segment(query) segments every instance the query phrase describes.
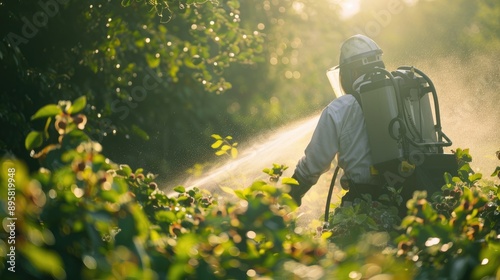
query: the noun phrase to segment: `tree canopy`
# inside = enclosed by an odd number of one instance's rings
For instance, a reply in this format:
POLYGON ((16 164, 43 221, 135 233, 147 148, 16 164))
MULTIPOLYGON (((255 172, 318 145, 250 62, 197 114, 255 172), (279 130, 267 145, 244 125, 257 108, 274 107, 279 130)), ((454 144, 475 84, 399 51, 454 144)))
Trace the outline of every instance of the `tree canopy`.
MULTIPOLYGON (((85 109, 88 120, 87 128, 91 137, 103 144, 105 153, 116 160, 168 173, 184 170, 194 163, 210 159, 210 135, 214 133, 232 135, 242 139, 312 113, 322 108, 333 98, 324 71, 337 63, 339 46, 344 39, 356 33, 363 33, 375 39, 384 50, 389 65, 415 64, 451 56, 461 60, 472 60, 477 53, 497 61, 494 55, 499 46, 498 25, 499 5, 494 1, 463 1, 459 4, 450 0, 424 1, 359 1, 360 11, 347 19, 341 18, 341 8, 347 1, 280 0, 262 1, 99 1, 45 0, 34 4, 16 0, 3 2, 0 9, 2 19, 0 49, 2 88, 0 114, 3 130, 0 146, 2 154, 14 154, 36 167, 37 163, 30 157, 23 144, 24 138, 31 130, 43 127, 45 123, 30 124, 29 118, 43 105, 86 96, 89 103, 85 109)), ((488 72, 498 73, 498 63, 492 62, 488 72)))

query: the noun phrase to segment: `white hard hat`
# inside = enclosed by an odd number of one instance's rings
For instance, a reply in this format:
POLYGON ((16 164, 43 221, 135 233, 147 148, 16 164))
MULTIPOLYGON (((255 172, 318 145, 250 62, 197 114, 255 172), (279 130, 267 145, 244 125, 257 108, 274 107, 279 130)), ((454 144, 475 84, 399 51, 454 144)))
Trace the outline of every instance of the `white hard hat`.
POLYGON ((342 44, 340 52, 339 66, 341 67, 345 65, 353 62, 360 61, 362 66, 374 62, 381 61, 382 50, 379 47, 374 41, 366 36, 358 34, 353 36, 349 38, 342 44))
POLYGON ((339 65, 338 65, 327 70, 327 76, 331 84, 335 94, 338 97, 352 91, 353 82, 361 75, 367 72, 374 67, 385 67, 381 57, 383 52, 375 42, 366 36, 357 34, 344 41, 342 44, 340 52, 339 65))

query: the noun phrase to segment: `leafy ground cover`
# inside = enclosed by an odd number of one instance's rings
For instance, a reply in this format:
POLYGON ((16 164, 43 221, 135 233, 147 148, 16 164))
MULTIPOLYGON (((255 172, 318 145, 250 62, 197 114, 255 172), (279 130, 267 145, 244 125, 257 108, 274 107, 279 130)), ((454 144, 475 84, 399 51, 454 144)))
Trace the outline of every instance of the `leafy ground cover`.
MULTIPOLYGON (((71 102, 62 102, 41 108, 31 119, 45 121, 44 129, 27 135, 25 145, 44 167, 30 175, 23 163, 10 158, 1 161, 0 212, 4 230, 0 234, 0 278, 5 279, 328 279, 500 279, 500 191, 498 185, 471 170, 470 163, 472 159, 467 150, 456 150, 460 170, 457 177, 446 176, 446 184, 437 194, 416 193, 407 203, 408 215, 400 221, 395 209, 384 200, 367 197, 354 207, 337 208, 325 225, 302 227, 297 224, 295 214, 296 205, 287 193, 291 179, 280 177, 285 166, 277 165, 263 170, 270 176, 268 181, 256 181, 247 188, 233 191, 238 200, 225 201, 203 189, 176 187, 174 195, 168 195, 158 188, 154 175, 142 169, 134 170, 127 165, 114 163, 101 154, 101 144, 91 140, 84 130, 86 117, 81 112, 87 102, 84 97, 71 102)), ((491 175, 499 176, 500 166, 491 175)))

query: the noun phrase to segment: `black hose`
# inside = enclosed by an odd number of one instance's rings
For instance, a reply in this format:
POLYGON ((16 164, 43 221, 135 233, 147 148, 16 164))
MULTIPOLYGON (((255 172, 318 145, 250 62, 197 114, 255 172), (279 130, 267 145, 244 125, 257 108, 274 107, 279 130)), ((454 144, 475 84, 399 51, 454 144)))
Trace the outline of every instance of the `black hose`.
MULTIPOLYGON (((435 127, 438 132, 438 137, 441 138, 441 128, 442 130, 441 123, 440 112, 438 99, 436 90, 434 85, 431 79, 424 73, 420 70, 416 68, 408 66, 404 66, 399 68, 399 69, 408 70, 412 70, 424 78, 429 85, 430 91, 431 92, 433 97, 434 107, 436 122, 435 127)), ((443 141, 440 139, 438 139, 438 143, 439 142, 443 141)))
POLYGON ((334 175, 333 175, 328 194, 325 209, 325 213, 324 217, 325 225, 328 223, 329 211, 330 206, 331 198, 338 173, 340 168, 337 166, 334 172, 334 175))

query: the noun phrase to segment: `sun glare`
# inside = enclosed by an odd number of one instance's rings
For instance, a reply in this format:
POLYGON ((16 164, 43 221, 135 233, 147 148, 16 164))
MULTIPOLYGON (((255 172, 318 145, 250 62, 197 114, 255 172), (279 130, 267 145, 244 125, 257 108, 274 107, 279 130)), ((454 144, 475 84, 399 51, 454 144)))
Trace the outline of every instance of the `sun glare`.
POLYGON ((346 18, 348 18, 359 12, 360 6, 360 0, 340 0, 338 2, 342 10, 341 13, 341 17, 345 19, 346 18))

